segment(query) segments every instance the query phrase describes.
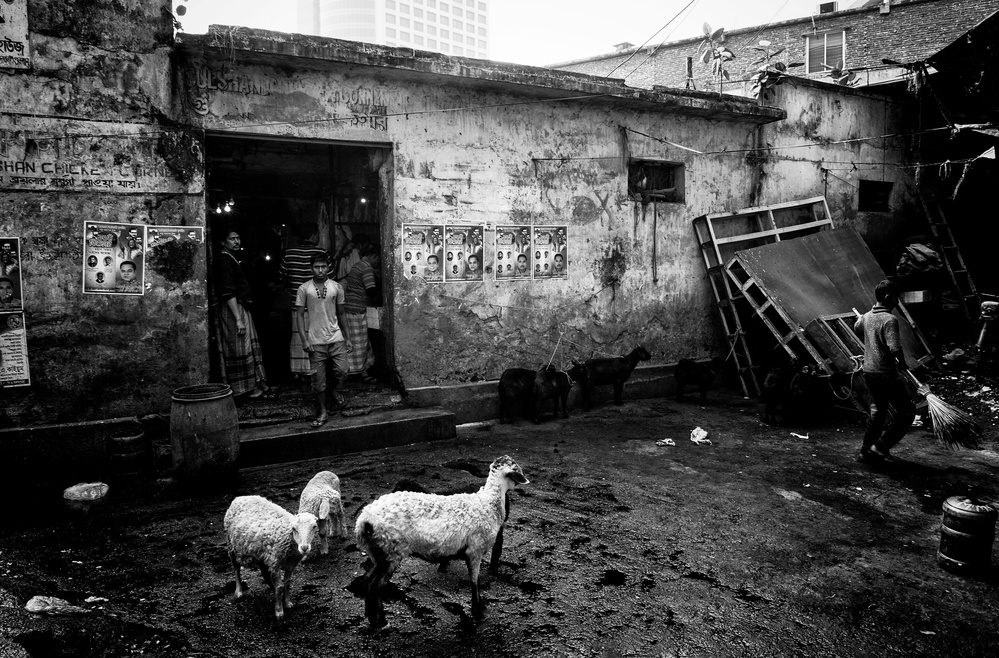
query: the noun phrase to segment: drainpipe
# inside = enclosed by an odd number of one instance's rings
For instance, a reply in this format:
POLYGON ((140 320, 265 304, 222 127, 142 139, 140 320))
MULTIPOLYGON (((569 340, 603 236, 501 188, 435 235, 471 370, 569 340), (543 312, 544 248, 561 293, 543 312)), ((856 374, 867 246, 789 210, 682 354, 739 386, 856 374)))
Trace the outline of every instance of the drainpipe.
POLYGON ((657 201, 653 200, 653 259, 653 282, 655 285, 658 281, 657 267, 658 265, 657 250, 657 232, 658 206, 657 201))

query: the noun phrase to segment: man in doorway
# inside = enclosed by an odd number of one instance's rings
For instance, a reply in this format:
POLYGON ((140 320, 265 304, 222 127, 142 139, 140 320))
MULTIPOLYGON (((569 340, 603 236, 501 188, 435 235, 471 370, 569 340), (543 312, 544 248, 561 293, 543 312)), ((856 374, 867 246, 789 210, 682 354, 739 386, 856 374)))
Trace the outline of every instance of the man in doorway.
POLYGON ((339 284, 329 279, 329 259, 325 253, 311 255, 310 262, 312 277, 297 289, 295 304, 298 322, 298 332, 302 347, 309 355, 313 388, 319 412, 310 425, 315 428, 323 426, 328 420, 326 397, 327 385, 327 363, 332 361, 334 376, 329 389, 337 405, 342 406, 345 401, 343 395, 336 390, 337 385, 347 376, 347 359, 352 349, 351 341, 341 329, 346 325, 343 314, 344 290, 339 284))
POLYGON ((884 279, 875 288, 876 303, 871 310, 859 317, 853 329, 864 340, 864 353, 863 374, 872 398, 870 412, 860 452, 859 460, 863 462, 881 462, 890 458, 890 449, 899 443, 911 425, 915 415, 915 406, 902 378, 902 374, 907 368, 900 337, 898 320, 891 312, 898 302, 900 293, 895 283, 884 279), (889 406, 895 411, 888 420, 889 406))
POLYGON ((322 255, 328 258, 327 252, 318 246, 319 228, 316 222, 306 222, 295 226, 294 233, 299 242, 286 250, 279 268, 279 274, 284 281, 292 309, 292 329, 290 338, 289 355, 290 374, 294 380, 308 381, 311 370, 310 357, 303 348, 300 338, 296 305, 298 288, 312 278, 311 260, 313 256, 322 255))
POLYGON ((363 247, 360 261, 355 264, 348 275, 345 294, 346 330, 352 343, 356 348, 348 357, 348 374, 361 374, 364 383, 375 383, 376 379, 366 372, 375 362, 374 353, 368 336, 367 307, 380 307, 381 303, 377 271, 380 266, 380 251, 377 245, 369 243, 363 247))

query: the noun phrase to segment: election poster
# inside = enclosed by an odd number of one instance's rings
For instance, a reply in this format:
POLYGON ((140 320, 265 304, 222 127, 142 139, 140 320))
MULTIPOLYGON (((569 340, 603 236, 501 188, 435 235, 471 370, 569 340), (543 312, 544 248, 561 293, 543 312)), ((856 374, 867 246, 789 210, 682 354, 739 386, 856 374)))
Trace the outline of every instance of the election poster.
POLYGON ((203 243, 204 230, 202 227, 180 226, 164 226, 157 225, 146 227, 146 235, 145 252, 147 254, 156 247, 171 242, 183 243, 188 242, 199 244, 203 243))
POLYGON ((25 333, 23 312, 0 312, 0 388, 9 387, 30 386, 30 381, 26 337, 25 333))
POLYGON ((442 263, 444 255, 444 227, 424 224, 404 224, 401 254, 401 264, 404 277, 408 279, 421 278, 428 282, 435 283, 444 281, 442 263))
POLYGON ((16 237, 0 237, 0 312, 19 311, 23 310, 23 301, 21 271, 20 266, 20 240, 16 237))
POLYGON ((445 281, 483 281, 483 227, 478 225, 446 225, 445 230, 445 243, 444 247, 445 263, 445 281))
POLYGON ((532 271, 531 264, 533 255, 531 249, 532 243, 531 228, 526 226, 497 226, 495 233, 495 280, 501 281, 528 280, 532 278, 532 271))
POLYGON ((144 244, 146 244, 146 225, 96 222, 84 222, 84 235, 83 292, 91 294, 134 295, 142 295, 144 285, 144 244))
POLYGON ((534 279, 568 278, 568 269, 567 226, 534 226, 533 244, 534 260, 534 279))

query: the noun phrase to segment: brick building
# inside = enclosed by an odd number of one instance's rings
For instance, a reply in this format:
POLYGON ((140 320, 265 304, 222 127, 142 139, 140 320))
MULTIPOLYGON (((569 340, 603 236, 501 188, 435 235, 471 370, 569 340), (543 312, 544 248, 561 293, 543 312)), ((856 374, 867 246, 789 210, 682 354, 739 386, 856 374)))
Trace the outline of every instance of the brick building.
MULTIPOLYGON (((903 63, 922 61, 954 41, 999 9, 999 0, 893 0, 884 3, 874 0, 861 7, 830 12, 787 21, 726 32, 724 45, 737 56, 727 67, 730 78, 721 85, 726 93, 744 94, 745 80, 756 70, 760 52, 751 49, 762 40, 770 41, 772 50, 785 49, 775 60, 802 65, 791 69, 792 75, 813 78, 828 78, 828 66, 835 67, 841 58, 846 69, 855 72, 857 86, 897 82, 904 78, 907 69, 884 63, 885 59, 903 63)), ((691 85, 698 90, 717 89, 719 84, 712 78, 710 67, 700 61, 703 38, 693 38, 655 46, 625 48, 613 53, 552 65, 556 69, 624 79, 629 86, 649 88, 657 85, 683 88, 691 85), (687 78, 687 59, 692 58, 692 81, 687 78)), ((720 21, 714 28, 725 27, 720 21)))

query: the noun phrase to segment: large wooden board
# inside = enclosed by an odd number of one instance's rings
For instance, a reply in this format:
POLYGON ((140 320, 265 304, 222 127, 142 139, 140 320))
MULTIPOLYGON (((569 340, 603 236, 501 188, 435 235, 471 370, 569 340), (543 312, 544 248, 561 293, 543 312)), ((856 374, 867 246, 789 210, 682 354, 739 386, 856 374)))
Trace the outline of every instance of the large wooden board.
MULTIPOLYGON (((817 318, 851 312, 854 307, 863 313, 874 305, 874 288, 886 275, 859 234, 853 228, 839 228, 736 252, 735 258, 771 301, 782 308, 792 321, 804 328, 817 318)), ((907 359, 914 369, 929 351, 925 343, 910 324, 905 314, 897 309, 894 314, 900 319, 900 332, 907 359)))

